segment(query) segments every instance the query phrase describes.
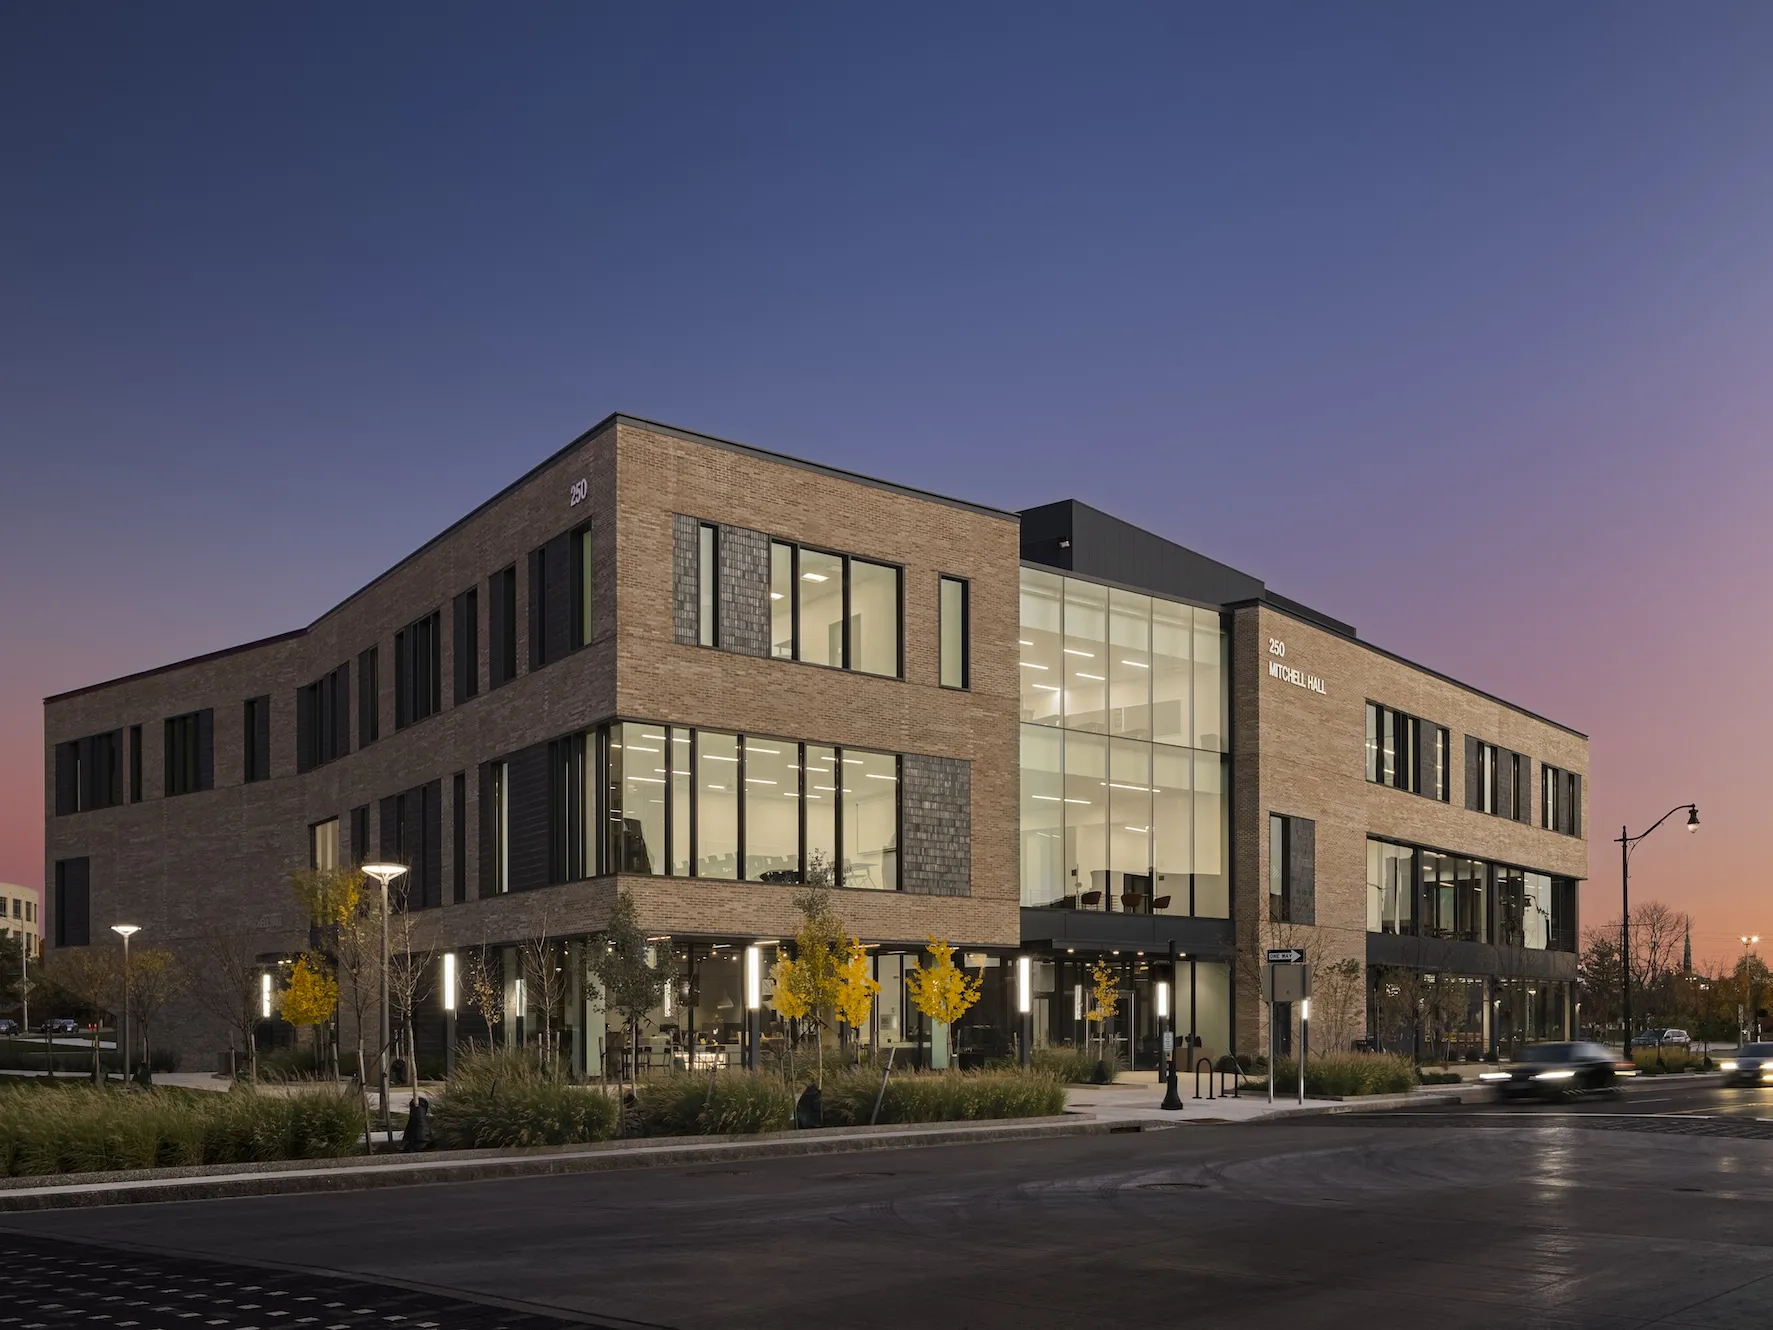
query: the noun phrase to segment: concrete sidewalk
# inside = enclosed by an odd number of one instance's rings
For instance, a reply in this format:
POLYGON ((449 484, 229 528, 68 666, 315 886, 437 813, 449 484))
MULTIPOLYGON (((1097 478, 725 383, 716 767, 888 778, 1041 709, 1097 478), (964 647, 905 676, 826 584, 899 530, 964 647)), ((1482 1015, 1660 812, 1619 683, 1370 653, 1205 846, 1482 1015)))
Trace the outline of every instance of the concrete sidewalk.
POLYGON ((1241 1095, 1225 1095, 1209 1099, 1204 1075, 1201 1084, 1201 1099, 1193 1098, 1193 1077, 1178 1082, 1184 1106, 1181 1111, 1161 1109, 1164 1088, 1151 1073, 1122 1075, 1112 1086, 1068 1086, 1067 1112, 1086 1114, 1100 1122, 1147 1125, 1151 1127, 1180 1127, 1195 1123, 1239 1123, 1304 1114, 1338 1113, 1421 1103, 1461 1102, 1480 1093, 1474 1085, 1425 1086, 1404 1094, 1365 1096, 1342 1100, 1308 1096, 1301 1107, 1295 1094, 1278 1094, 1271 1106, 1265 1090, 1243 1089, 1241 1095))

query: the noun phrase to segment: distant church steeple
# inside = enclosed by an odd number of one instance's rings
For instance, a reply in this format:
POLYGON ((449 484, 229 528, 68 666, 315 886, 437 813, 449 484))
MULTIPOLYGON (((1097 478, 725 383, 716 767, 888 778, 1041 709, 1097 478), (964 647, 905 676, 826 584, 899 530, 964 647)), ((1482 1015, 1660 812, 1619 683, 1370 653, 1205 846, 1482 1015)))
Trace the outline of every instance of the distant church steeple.
POLYGON ((1691 975, 1692 970, 1691 933, 1689 923, 1686 929, 1683 953, 1683 973, 1691 975))

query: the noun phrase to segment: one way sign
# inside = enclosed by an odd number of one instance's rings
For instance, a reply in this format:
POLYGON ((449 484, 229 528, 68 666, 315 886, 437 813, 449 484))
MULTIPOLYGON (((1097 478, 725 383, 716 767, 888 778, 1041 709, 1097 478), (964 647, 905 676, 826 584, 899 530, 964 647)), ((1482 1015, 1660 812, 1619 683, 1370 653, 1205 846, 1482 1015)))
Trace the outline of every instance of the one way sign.
POLYGON ((1298 947, 1290 948, 1271 948, 1266 951, 1266 961, 1270 964, 1302 964, 1306 958, 1304 950, 1298 947))

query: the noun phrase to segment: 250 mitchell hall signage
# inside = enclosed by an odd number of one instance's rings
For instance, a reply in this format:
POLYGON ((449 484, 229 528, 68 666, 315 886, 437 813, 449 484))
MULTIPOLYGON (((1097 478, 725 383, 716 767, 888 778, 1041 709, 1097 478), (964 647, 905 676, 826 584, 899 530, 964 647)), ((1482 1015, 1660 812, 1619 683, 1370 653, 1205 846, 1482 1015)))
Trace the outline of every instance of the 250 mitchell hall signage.
POLYGON ((1327 697, 1327 686, 1321 677, 1307 673, 1283 663, 1287 647, 1283 640, 1270 637, 1269 642, 1269 676, 1327 697))

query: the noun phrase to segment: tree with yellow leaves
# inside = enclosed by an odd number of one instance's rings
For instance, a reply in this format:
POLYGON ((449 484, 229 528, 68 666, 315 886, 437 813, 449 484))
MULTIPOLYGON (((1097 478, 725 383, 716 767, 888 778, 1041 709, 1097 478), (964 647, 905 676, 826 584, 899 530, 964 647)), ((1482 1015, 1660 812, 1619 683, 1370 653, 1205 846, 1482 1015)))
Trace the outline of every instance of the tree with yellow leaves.
POLYGON ((849 940, 848 952, 838 967, 838 989, 835 1005, 838 1015, 852 1031, 860 1031, 868 1020, 881 985, 873 978, 870 958, 857 937, 849 940))
POLYGON ((814 885, 795 896, 794 903, 803 919, 793 938, 793 958, 780 957, 772 969, 775 991, 770 1004, 787 1020, 811 1019, 819 1063, 817 1080, 822 1089, 822 1033, 828 1014, 836 1010, 843 988, 841 969, 849 954, 852 940, 831 905, 828 890, 814 885))
POLYGON ((1097 1033, 1099 1046, 1105 1050, 1109 1023, 1117 1013, 1120 999, 1120 978, 1115 969, 1104 960, 1098 959, 1093 963, 1091 971, 1093 1005, 1087 1013, 1087 1022, 1099 1025, 1097 1033))
POLYGON ((932 1034, 932 1065, 942 1066, 947 1062, 947 1030, 979 1000, 982 985, 978 978, 968 976, 954 964, 952 944, 932 936, 927 940, 930 963, 908 972, 905 977, 906 989, 914 1007, 938 1027, 932 1034))
POLYGON ((323 958, 312 954, 303 954, 294 963, 281 999, 282 1016, 293 1026, 320 1027, 332 1018, 340 993, 338 982, 330 973, 323 958))

